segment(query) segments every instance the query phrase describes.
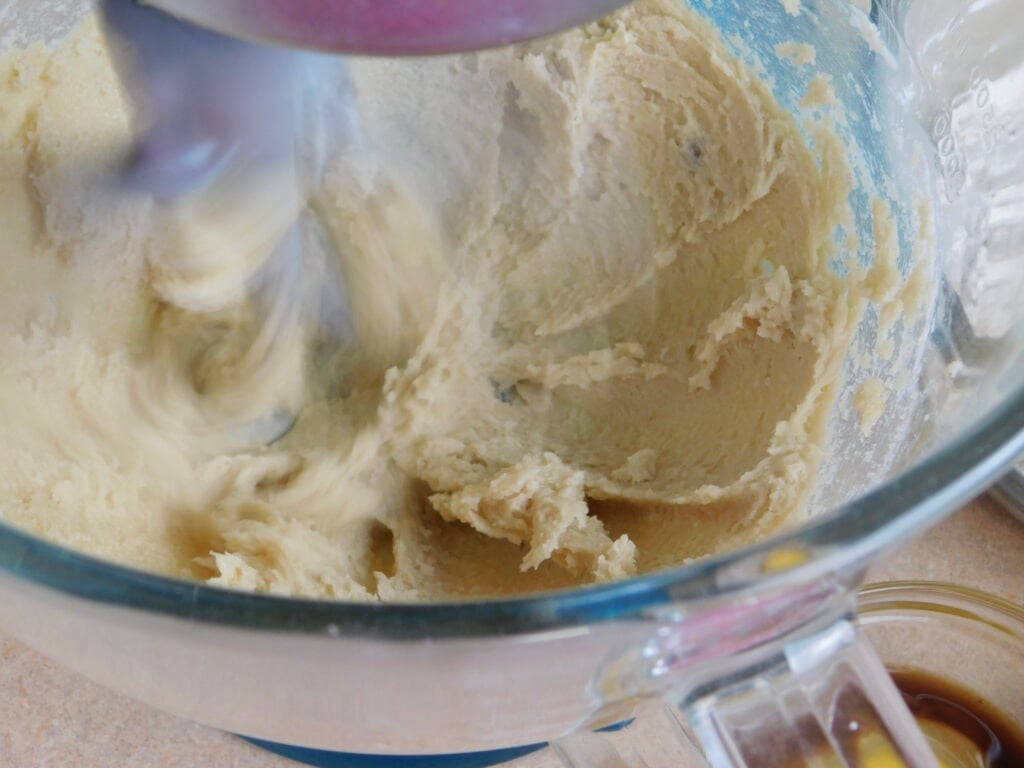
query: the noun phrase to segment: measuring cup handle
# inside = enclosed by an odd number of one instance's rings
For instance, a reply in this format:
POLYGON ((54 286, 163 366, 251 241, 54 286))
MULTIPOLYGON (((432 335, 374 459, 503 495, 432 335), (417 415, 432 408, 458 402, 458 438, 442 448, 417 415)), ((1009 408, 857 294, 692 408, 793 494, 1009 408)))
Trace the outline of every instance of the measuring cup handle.
MULTIPOLYGON (((847 615, 835 618, 775 643, 718 660, 695 687, 690 682, 682 694, 678 685, 664 694, 669 704, 690 723, 711 768, 778 768, 795 765, 832 766, 851 768, 890 766, 897 768, 938 768, 939 764, 881 661, 847 615)), ((560 740, 552 746, 566 768, 633 768, 601 734, 579 733, 560 740)), ((664 742, 647 748, 651 754, 665 752, 679 765, 695 764, 679 744, 688 739, 682 727, 672 718, 673 732, 664 731, 664 742)))

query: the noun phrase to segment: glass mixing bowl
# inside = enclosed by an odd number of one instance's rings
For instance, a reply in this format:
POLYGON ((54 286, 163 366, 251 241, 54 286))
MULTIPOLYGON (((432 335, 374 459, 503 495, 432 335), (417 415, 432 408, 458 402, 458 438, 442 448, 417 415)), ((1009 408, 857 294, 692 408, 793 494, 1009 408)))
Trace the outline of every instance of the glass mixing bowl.
MULTIPOLYGON (((187 718, 259 739, 331 750, 400 756, 468 752, 557 740, 568 764, 580 764, 571 734, 620 720, 639 697, 665 696, 691 720, 713 765, 756 765, 797 719, 817 723, 821 740, 832 743, 849 726, 845 701, 875 700, 877 726, 901 746, 907 765, 933 764, 883 669, 853 628, 854 592, 870 559, 933 523, 998 477, 1024 447, 1024 247, 1024 7, 1016 0, 884 0, 863 13, 843 1, 805 1, 798 16, 787 12, 795 3, 694 0, 692 4, 764 72, 781 103, 797 111, 811 73, 776 58, 777 43, 807 42, 817 46, 816 72, 827 72, 850 119, 841 129, 859 147, 858 178, 888 196, 900 227, 900 270, 909 271, 920 229, 933 229, 926 256, 935 262, 935 305, 926 325, 901 324, 891 362, 873 373, 894 383, 895 394, 871 437, 863 436, 849 404, 862 367, 851 363, 833 415, 828 458, 803 525, 754 547, 610 585, 492 601, 421 605, 356 604, 243 594, 144 573, 95 560, 0 524, 0 628, 69 667, 127 695, 187 718), (915 199, 931 199, 932 217, 918 217, 915 199)), ((84 10, 80 2, 0 2, 0 47, 58 39, 84 10)), ((873 252, 865 199, 855 199, 862 250, 852 257, 869 264, 873 252)), ((878 316, 868 312, 850 360, 874 347, 878 316)))

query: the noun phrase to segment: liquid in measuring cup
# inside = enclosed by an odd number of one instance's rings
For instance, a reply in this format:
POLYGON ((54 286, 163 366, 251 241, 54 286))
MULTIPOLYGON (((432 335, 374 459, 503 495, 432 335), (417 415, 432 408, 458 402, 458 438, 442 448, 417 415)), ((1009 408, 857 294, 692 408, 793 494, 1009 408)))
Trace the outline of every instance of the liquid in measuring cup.
POLYGON ((892 677, 908 706, 932 745, 943 768, 1021 768, 1024 764, 1024 723, 1014 721, 1012 717, 993 706, 984 696, 934 674, 917 670, 891 670, 892 677))

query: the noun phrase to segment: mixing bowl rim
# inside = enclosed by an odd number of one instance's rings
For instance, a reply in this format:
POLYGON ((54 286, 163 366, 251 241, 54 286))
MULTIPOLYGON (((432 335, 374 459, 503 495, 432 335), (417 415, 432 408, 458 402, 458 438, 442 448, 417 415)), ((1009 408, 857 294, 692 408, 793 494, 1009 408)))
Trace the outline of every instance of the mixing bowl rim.
POLYGON ((44 540, 0 521, 0 571, 74 598, 201 623, 307 634, 399 640, 490 636, 533 633, 598 622, 641 618, 650 607, 673 603, 747 597, 757 591, 803 583, 831 574, 859 571, 873 555, 943 517, 994 480, 1024 451, 1024 388, 1020 388, 961 437, 883 485, 798 528, 778 534, 756 545, 669 569, 613 583, 486 600, 421 603, 349 602, 242 592, 147 572, 95 558, 44 540), (774 574, 765 571, 765 558, 775 550, 796 548, 807 556, 801 565, 774 574))
POLYGON ((860 590, 857 597, 859 615, 862 623, 884 620, 884 615, 891 612, 894 618, 908 618, 913 611, 940 614, 946 620, 951 615, 974 624, 983 624, 1024 641, 1024 607, 1000 596, 972 587, 944 581, 918 580, 894 580, 868 584, 860 590))

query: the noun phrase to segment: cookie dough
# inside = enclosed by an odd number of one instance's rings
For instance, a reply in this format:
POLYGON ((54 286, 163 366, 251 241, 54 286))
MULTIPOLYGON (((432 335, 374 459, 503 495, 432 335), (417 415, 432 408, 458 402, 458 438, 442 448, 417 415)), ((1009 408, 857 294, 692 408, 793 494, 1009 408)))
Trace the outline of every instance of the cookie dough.
POLYGON ((826 420, 857 316, 860 289, 831 272, 836 226, 849 221, 850 176, 838 138, 822 127, 813 147, 765 86, 700 18, 675 3, 650 0, 557 38, 475 55, 414 60, 354 60, 349 64, 362 135, 336 142, 316 198, 293 206, 262 194, 288 187, 280 178, 249 178, 196 204, 165 205, 102 190, 132 139, 131 116, 94 20, 54 51, 39 46, 0 57, 0 465, 0 511, 5 521, 101 558, 226 587, 342 599, 431 600, 512 594, 622 578, 748 544, 800 519, 822 450, 826 420), (296 271, 293 237, 328 244, 296 271))

